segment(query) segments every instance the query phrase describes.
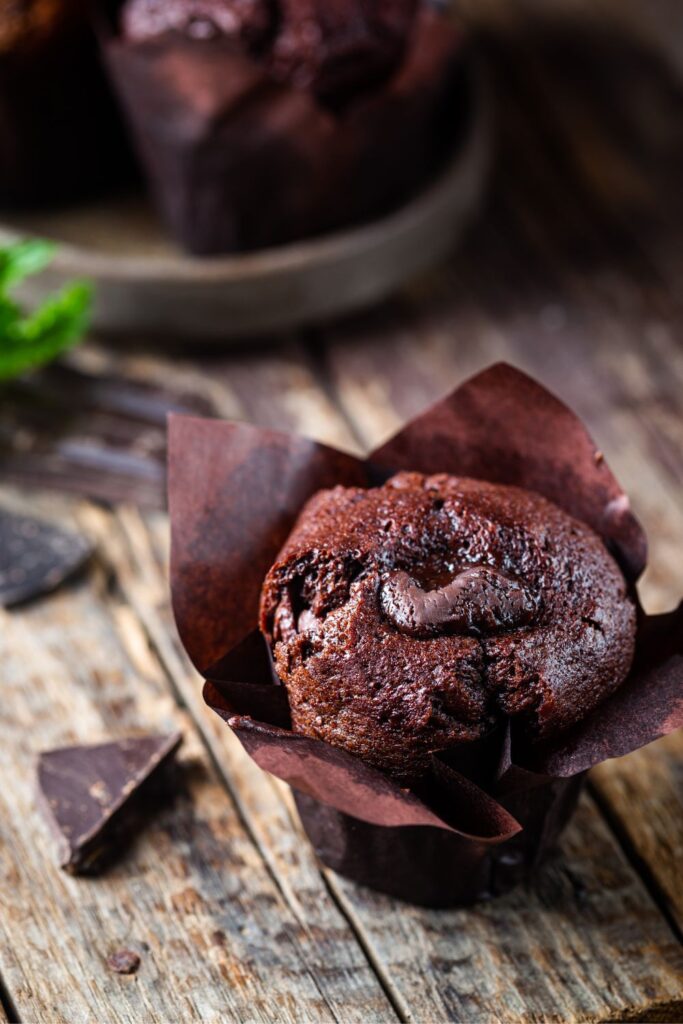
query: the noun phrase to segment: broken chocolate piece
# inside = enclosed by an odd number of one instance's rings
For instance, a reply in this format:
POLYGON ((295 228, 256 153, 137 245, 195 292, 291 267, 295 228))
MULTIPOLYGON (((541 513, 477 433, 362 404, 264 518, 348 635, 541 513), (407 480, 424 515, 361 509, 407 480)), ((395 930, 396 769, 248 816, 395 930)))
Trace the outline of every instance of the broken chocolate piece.
POLYGON ((143 791, 161 767, 171 759, 181 744, 181 733, 169 735, 151 735, 92 746, 73 746, 41 753, 38 765, 39 792, 49 821, 58 841, 60 867, 73 874, 93 873, 101 868, 122 841, 128 814, 143 796, 143 791))
POLYGON ((523 585, 486 566, 479 566, 464 570, 444 586, 433 590, 425 590, 405 572, 399 571, 387 579, 383 586, 381 596, 382 609, 387 617, 400 631, 416 637, 436 636, 450 632, 491 635, 532 624, 538 603, 523 585))
POLYGON ((130 975, 136 973, 139 968, 141 962, 141 958, 136 952, 127 949, 123 949, 116 952, 106 959, 107 965, 113 972, 124 975, 130 975))
POLYGON ((0 605, 8 607, 34 599, 53 590, 74 574, 85 563, 92 553, 92 547, 88 540, 81 535, 61 530, 43 521, 16 514, 0 508, 0 605))

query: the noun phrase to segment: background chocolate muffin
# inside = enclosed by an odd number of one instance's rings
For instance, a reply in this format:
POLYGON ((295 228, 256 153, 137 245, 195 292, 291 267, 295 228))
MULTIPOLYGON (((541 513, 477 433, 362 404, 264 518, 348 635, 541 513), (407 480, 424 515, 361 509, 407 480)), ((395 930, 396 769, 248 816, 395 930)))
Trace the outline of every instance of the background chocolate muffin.
POLYGON ((313 93, 322 101, 339 107, 354 94, 377 85, 396 69, 403 55, 416 13, 419 0, 127 0, 122 10, 121 23, 124 36, 130 41, 145 42, 173 32, 198 41, 223 37, 262 59, 274 79, 313 93))
POLYGON ((175 237, 188 251, 206 255, 280 245, 379 217, 399 207, 437 173, 466 130, 468 101, 461 29, 427 0, 171 0, 129 0, 116 5, 104 51, 161 213, 175 237))
POLYGON ((0 5, 0 205, 7 207, 69 200, 93 194, 131 174, 131 163, 120 119, 100 63, 95 37, 89 24, 89 0, 18 0, 0 5))
POLYGON ((619 568, 595 533, 537 494, 463 478, 400 473, 382 487, 367 490, 341 487, 319 493, 309 502, 263 585, 260 625, 273 651, 277 671, 288 692, 294 730, 346 749, 402 781, 416 780, 428 770, 430 755, 485 736, 507 717, 518 718, 531 739, 546 739, 582 719, 624 680, 632 662, 635 638, 635 609, 619 568))

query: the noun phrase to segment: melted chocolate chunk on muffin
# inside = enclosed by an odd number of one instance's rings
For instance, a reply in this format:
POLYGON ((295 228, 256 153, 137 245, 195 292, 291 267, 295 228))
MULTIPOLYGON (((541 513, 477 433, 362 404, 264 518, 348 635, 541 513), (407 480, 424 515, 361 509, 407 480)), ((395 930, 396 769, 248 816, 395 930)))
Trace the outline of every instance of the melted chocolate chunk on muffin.
POLYGON ((463 478, 400 473, 381 487, 368 489, 338 487, 311 498, 263 585, 260 625, 273 651, 277 672, 288 693, 294 730, 344 748, 402 781, 416 780, 428 770, 430 755, 485 736, 505 717, 519 717, 531 738, 546 739, 582 719, 623 682, 632 662, 635 637, 635 610, 619 568, 595 532, 534 492, 463 478))

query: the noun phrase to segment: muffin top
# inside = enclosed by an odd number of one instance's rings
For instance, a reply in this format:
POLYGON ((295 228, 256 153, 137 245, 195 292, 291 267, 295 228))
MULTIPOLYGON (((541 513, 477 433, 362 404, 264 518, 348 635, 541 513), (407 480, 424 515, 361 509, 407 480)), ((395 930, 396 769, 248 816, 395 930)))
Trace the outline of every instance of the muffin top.
POLYGON ((122 9, 122 32, 131 42, 144 42, 173 32, 198 41, 226 37, 263 60, 274 79, 314 93, 323 101, 333 104, 345 102, 351 96, 385 80, 397 66, 403 54, 419 0, 127 0, 122 9))
POLYGON ((257 46, 265 40, 274 29, 274 5, 268 0, 127 0, 123 7, 121 16, 124 35, 130 40, 141 42, 156 38, 170 32, 180 33, 192 39, 205 40, 222 36, 241 41, 249 46, 257 46))
POLYGON ((506 718, 517 718, 530 739, 545 739, 581 720, 624 681, 632 662, 635 638, 635 609, 618 566, 595 532, 534 492, 465 478, 400 472, 381 487, 369 489, 339 487, 316 494, 306 506, 263 585, 260 626, 272 650, 277 673, 288 692, 293 730, 345 749, 407 784, 428 772, 432 755, 484 737, 506 718))
POLYGON ((0 53, 7 53, 18 49, 30 49, 49 40, 64 27, 71 25, 75 19, 82 19, 86 10, 86 0, 12 0, 12 2, 0 4, 0 53))

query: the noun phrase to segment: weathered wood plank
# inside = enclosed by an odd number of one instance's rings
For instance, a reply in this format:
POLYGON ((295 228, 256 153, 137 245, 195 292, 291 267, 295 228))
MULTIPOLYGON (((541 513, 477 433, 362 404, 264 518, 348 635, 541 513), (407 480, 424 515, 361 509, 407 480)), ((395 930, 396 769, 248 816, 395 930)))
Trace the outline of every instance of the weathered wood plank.
POLYGON ((3 699, 0 714, 0 774, 13 782, 0 790, 0 969, 20 1015, 30 1021, 231 1020, 248 1021, 391 1020, 396 1016, 339 914, 304 921, 278 888, 219 780, 187 715, 180 712, 135 615, 118 594, 106 569, 100 564, 86 577, 48 599, 2 618, 3 699), (76 740, 91 741, 150 728, 169 731, 181 725, 186 735, 183 782, 171 807, 161 809, 124 861, 101 879, 73 879, 55 868, 45 827, 34 805, 34 757, 39 749, 76 740), (142 967, 133 979, 113 975, 105 967, 106 957, 120 947, 132 947, 142 954, 142 967))
POLYGON ((28 487, 49 487, 109 502, 130 501, 148 507, 165 506, 164 463, 167 411, 255 420, 285 429, 300 429, 303 422, 319 422, 324 431, 327 402, 299 345, 282 341, 277 350, 266 348, 234 355, 194 353, 191 347, 182 355, 163 356, 142 351, 108 351, 91 344, 71 354, 63 365, 52 366, 31 377, 4 386, 0 410, 0 473, 5 481, 28 487))
MULTIPOLYGON (((92 531, 131 608, 138 617, 168 676, 169 682, 195 720, 238 807, 241 815, 294 914, 315 936, 322 953, 337 969, 357 972, 360 985, 367 963, 344 918, 332 901, 318 869, 313 852, 292 827, 289 810, 283 803, 278 782, 264 773, 246 756, 240 743, 218 718, 205 707, 201 694, 202 682, 183 651, 171 619, 168 584, 165 569, 168 559, 168 523, 165 515, 151 512, 144 514, 133 508, 118 509, 115 520, 91 507, 86 517, 92 531)), ((378 1014, 380 1008, 372 1006, 377 994, 370 985, 367 997, 367 1012, 378 1014)))
MULTIPOLYGON (((620 460, 619 470, 624 480, 630 480, 637 507, 643 508, 650 531, 669 539, 665 552, 659 546, 652 552, 655 558, 667 557, 665 574, 657 563, 647 575, 642 589, 649 605, 668 607, 683 593, 683 485, 680 438, 683 416, 682 392, 675 386, 681 363, 680 352, 665 349, 656 353, 641 344, 635 354, 627 348, 619 357, 611 350, 596 362, 596 376, 613 381, 621 433, 634 440, 620 460), (655 481, 639 468, 644 464, 652 467, 655 481)), ((593 775, 594 782, 628 848, 643 863, 679 926, 683 930, 683 738, 680 732, 621 761, 604 763, 593 775)))
POLYGON ((391 964, 391 977, 408 1002, 415 1020, 492 1021, 557 1021, 623 1019, 657 1009, 659 1019, 677 1021, 683 1012, 681 947, 664 925, 656 907, 645 898, 640 882, 616 849, 612 837, 588 800, 583 800, 576 818, 563 841, 558 859, 541 871, 535 884, 492 902, 467 911, 432 912, 401 905, 336 878, 333 883, 354 909, 375 955, 391 964))
MULTIPOLYGON (((350 438, 339 437, 341 428, 322 389, 303 345, 295 339, 281 338, 274 342, 226 352, 211 346, 207 349, 190 345, 169 353, 154 351, 104 348, 89 345, 73 353, 72 358, 80 369, 105 378, 111 376, 128 384, 155 391, 165 388, 170 396, 225 418, 248 420, 276 428, 303 431, 315 424, 323 441, 336 437, 338 444, 350 438)), ((165 426, 165 415, 160 425, 165 426)))
POLYGON ((654 882, 680 932, 683 928, 682 864, 683 859, 683 738, 679 735, 672 735, 618 762, 607 762, 597 768, 591 777, 593 784, 606 806, 606 812, 629 850, 654 882))

